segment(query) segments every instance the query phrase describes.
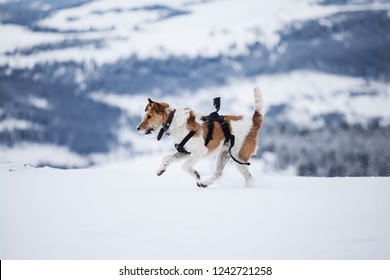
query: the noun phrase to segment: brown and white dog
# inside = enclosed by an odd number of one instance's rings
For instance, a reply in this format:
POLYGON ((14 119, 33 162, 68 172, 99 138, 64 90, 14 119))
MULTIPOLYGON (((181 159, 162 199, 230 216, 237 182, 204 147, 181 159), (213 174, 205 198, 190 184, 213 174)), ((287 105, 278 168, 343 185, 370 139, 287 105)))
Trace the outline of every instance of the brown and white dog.
MULTIPOLYGON (((183 169, 197 180, 198 187, 206 187, 213 183, 222 176, 223 170, 230 158, 229 152, 230 142, 225 143, 225 137, 220 125, 216 122, 212 136, 212 140, 205 147, 205 141, 208 131, 207 123, 201 120, 202 115, 188 108, 182 109, 176 109, 171 107, 168 103, 162 102, 155 102, 148 98, 148 103, 145 109, 145 114, 137 129, 141 134, 154 134, 166 125, 168 119, 172 119, 169 128, 170 136, 175 143, 180 143, 192 129, 195 133, 185 145, 185 148, 190 154, 177 152, 171 155, 164 157, 160 166, 157 172, 158 176, 162 175, 171 163, 185 158, 183 169), (198 172, 193 167, 200 159, 213 152, 217 152, 217 165, 214 174, 206 180, 202 180, 198 172)), ((260 90, 256 87, 254 90, 255 111, 251 117, 230 115, 224 116, 229 126, 231 132, 235 137, 235 144, 231 150, 233 156, 243 162, 248 162, 252 156, 257 152, 258 132, 263 122, 263 99, 260 90)), ((252 175, 250 173, 247 165, 243 165, 235 162, 236 166, 245 179, 245 185, 248 186, 251 182, 252 175)))

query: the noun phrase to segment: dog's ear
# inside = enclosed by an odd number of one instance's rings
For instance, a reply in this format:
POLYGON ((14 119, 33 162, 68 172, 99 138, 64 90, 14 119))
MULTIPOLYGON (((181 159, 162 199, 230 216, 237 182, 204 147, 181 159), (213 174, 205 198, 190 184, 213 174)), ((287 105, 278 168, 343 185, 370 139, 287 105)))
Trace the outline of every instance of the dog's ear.
POLYGON ((159 114, 163 114, 165 113, 165 109, 164 106, 163 106, 159 103, 156 102, 155 104, 156 106, 156 112, 159 114))
POLYGON ((145 113, 153 103, 156 103, 153 101, 149 98, 148 97, 148 102, 150 102, 146 105, 145 109, 145 113))
POLYGON ((160 114, 164 114, 165 110, 164 106, 163 106, 159 103, 154 101, 149 98, 148 97, 148 102, 149 102, 146 107, 145 110, 145 112, 150 108, 152 107, 156 112, 156 113, 160 114))

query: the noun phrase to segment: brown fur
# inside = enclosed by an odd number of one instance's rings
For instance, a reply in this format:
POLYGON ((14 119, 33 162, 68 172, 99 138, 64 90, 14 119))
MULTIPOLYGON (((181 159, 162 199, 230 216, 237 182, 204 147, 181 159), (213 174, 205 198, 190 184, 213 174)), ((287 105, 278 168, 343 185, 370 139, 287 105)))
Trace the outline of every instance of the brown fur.
POLYGON ((238 121, 243 119, 243 116, 227 115, 228 116, 224 116, 225 120, 227 120, 230 125, 231 120, 232 121, 238 121))
MULTIPOLYGON (((217 149, 221 142, 225 140, 225 137, 221 128, 220 125, 215 122, 212 138, 207 146, 209 152, 211 152, 217 149)), ((203 135, 204 141, 206 138, 209 130, 207 126, 207 122, 204 122, 202 125, 203 131, 203 135)))
POLYGON ((190 115, 188 119, 187 120, 187 129, 190 131, 195 131, 195 133, 193 137, 199 137, 200 133, 200 124, 195 121, 196 117, 193 111, 190 111, 190 115))
POLYGON ((156 126, 164 124, 167 120, 168 116, 167 109, 169 106, 168 104, 163 102, 159 103, 155 102, 148 98, 149 102, 145 108, 145 114, 142 121, 138 126, 142 129, 146 129, 152 125, 156 126))
POLYGON ((252 126, 249 132, 245 138, 244 142, 239 152, 239 158, 245 162, 248 162, 253 154, 255 153, 257 147, 258 133, 263 121, 263 117, 260 113, 256 111, 253 115, 252 120, 252 126))
MULTIPOLYGON (((203 138, 206 139, 208 132, 207 122, 204 122, 201 126, 200 124, 196 122, 195 117, 196 119, 194 112, 190 110, 190 115, 187 121, 187 128, 189 131, 193 130, 196 132, 193 137, 199 137, 200 135, 201 128, 202 128, 203 134, 203 138)), ((217 122, 216 124, 213 131, 212 139, 209 143, 207 147, 209 152, 211 152, 218 148, 222 141, 225 141, 225 137, 220 125, 217 122)), ((225 116, 225 119, 228 123, 230 129, 230 122, 233 121, 237 121, 242 119, 242 116, 225 116)))
MULTIPOLYGON (((212 138, 209 143, 207 147, 209 152, 212 152, 217 149, 220 144, 226 140, 225 136, 221 127, 217 122, 215 122, 214 127, 212 138)), ((242 119, 244 117, 240 116, 233 116, 229 115, 231 116, 224 116, 225 120, 228 123, 230 131, 231 129, 230 123, 233 121, 237 121, 242 119)), ((203 130, 203 136, 205 140, 206 138, 209 130, 207 124, 207 122, 204 122, 202 126, 203 130)))

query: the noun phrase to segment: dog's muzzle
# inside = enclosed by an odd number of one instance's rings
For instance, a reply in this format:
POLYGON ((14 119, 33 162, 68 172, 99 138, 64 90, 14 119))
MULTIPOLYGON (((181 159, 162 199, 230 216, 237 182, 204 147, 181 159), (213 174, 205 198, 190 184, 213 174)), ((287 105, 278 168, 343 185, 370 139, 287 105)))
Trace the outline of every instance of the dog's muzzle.
POLYGON ((141 130, 140 126, 137 126, 137 131, 142 134, 146 135, 150 134, 156 130, 157 129, 153 126, 149 126, 146 130, 141 130))

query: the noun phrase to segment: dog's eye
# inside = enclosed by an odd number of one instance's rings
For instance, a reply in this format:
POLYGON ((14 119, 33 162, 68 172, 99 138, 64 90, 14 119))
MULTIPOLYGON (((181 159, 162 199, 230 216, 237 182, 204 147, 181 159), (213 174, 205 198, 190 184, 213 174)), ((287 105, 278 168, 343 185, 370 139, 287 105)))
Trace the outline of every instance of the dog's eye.
POLYGON ((152 116, 151 115, 147 115, 147 119, 150 119, 152 116))

